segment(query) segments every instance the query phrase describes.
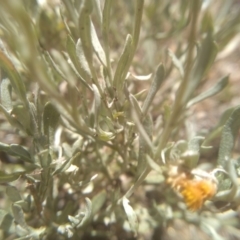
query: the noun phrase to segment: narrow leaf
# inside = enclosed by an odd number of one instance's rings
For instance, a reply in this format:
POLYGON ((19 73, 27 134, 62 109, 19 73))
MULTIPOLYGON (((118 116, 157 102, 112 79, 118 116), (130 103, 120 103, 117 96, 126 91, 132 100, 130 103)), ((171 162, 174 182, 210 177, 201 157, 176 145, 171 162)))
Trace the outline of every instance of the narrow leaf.
POLYGON ((126 39, 124 47, 117 65, 117 67, 114 75, 113 84, 116 88, 119 94, 121 93, 125 79, 125 75, 123 75, 124 70, 126 67, 127 62, 131 52, 132 44, 132 36, 129 34, 128 34, 126 39))
POLYGON ((129 97, 130 102, 133 108, 136 112, 138 115, 138 117, 142 116, 142 110, 140 106, 138 101, 137 100, 134 95, 130 94, 129 97))
POLYGON ((10 150, 10 146, 8 144, 2 143, 0 141, 0 151, 8 152, 10 150))
POLYGON ((102 18, 102 34, 104 43, 104 47, 106 55, 108 67, 110 67, 109 48, 109 33, 110 15, 110 11, 112 3, 112 0, 105 0, 104 3, 102 18))
POLYGON ((16 144, 12 144, 10 145, 9 154, 10 154, 18 157, 26 161, 31 163, 33 162, 30 154, 25 148, 20 145, 16 144))
POLYGON ((225 76, 218 81, 216 85, 215 85, 211 88, 204 92, 192 99, 188 102, 187 107, 189 107, 195 104, 204 100, 205 99, 215 95, 222 91, 228 84, 228 82, 229 76, 225 76))
POLYGON ((164 82, 165 78, 165 70, 163 65, 161 62, 157 68, 154 78, 151 85, 150 89, 146 98, 143 105, 143 114, 144 116, 147 112, 154 98, 154 97, 162 84, 164 82))
POLYGON ((40 135, 40 125, 38 117, 38 115, 36 107, 34 103, 29 101, 29 108, 28 108, 30 113, 31 123, 31 131, 33 132, 33 136, 36 138, 38 138, 40 135))
POLYGON ((123 71, 120 73, 122 74, 121 79, 123 79, 124 80, 127 75, 129 68, 132 63, 132 62, 135 52, 136 51, 139 39, 141 26, 141 22, 143 13, 144 4, 144 0, 136 0, 135 3, 135 8, 134 23, 132 35, 132 46, 130 49, 129 55, 126 62, 125 63, 123 71))
POLYGON ((21 195, 20 197, 19 191, 15 188, 17 187, 12 186, 8 186, 6 189, 6 193, 11 201, 14 202, 16 202, 22 200, 21 195))
POLYGON ((54 172, 52 173, 52 177, 53 176, 59 173, 64 172, 68 169, 73 161, 79 157, 81 153, 79 152, 76 154, 71 158, 64 161, 60 166, 56 168, 54 172))
POLYGON ((129 204, 129 200, 125 197, 123 197, 122 204, 123 202, 123 207, 128 218, 128 221, 132 230, 135 234, 136 235, 137 235, 138 227, 138 219, 136 214, 132 207, 129 204))
POLYGON ((76 44, 70 35, 67 36, 66 48, 69 55, 72 61, 76 68, 77 70, 79 66, 77 61, 76 48, 76 44))
POLYGON ((12 207, 13 217, 14 215, 15 220, 17 223, 18 224, 24 229, 28 231, 28 227, 24 217, 24 214, 22 208, 18 205, 17 204, 13 204, 12 207))
POLYGON ((90 199, 89 198, 85 198, 86 203, 86 207, 85 214, 81 222, 77 227, 77 228, 82 227, 89 221, 92 215, 92 203, 90 199))
POLYGON ((220 143, 220 147, 218 155, 218 164, 224 168, 225 170, 227 166, 227 164, 226 166, 228 160, 231 159, 231 153, 234 147, 235 142, 240 126, 240 107, 237 107, 233 112, 224 126, 222 133, 221 141, 220 143))
POLYGON ((18 120, 13 116, 11 116, 9 112, 0 104, 0 110, 5 116, 10 124, 15 127, 19 129, 24 131, 26 130, 18 120))
POLYGON ((208 70, 210 66, 213 62, 216 56, 218 50, 216 45, 213 39, 212 33, 210 32, 209 32, 206 37, 203 41, 198 52, 198 53, 194 67, 190 75, 190 80, 187 86, 187 89, 184 96, 183 103, 186 103, 192 95, 195 90, 200 83, 205 74, 208 70))
POLYGON ((30 201, 20 200, 19 201, 15 201, 15 203, 19 205, 21 208, 22 206, 23 211, 28 212, 30 211, 31 207, 31 202, 30 201))
MULTIPOLYGON (((66 46, 68 54, 68 58, 70 58, 68 61, 69 64, 79 79, 86 87, 90 88, 86 81, 90 80, 89 79, 88 77, 86 78, 84 70, 84 68, 82 68, 81 63, 83 61, 83 65, 86 61, 84 54, 82 57, 83 52, 81 54, 81 49, 79 49, 77 50, 77 43, 76 45, 74 41, 69 34, 67 38, 67 42, 66 46), (78 57, 76 52, 79 51, 78 53, 78 57), (81 58, 83 58, 83 60, 81 60, 81 58)), ((90 70, 89 71, 90 73, 90 70)))
POLYGON ((222 114, 220 119, 218 123, 205 138, 204 143, 203 141, 202 147, 206 147, 210 145, 214 140, 215 139, 219 139, 221 135, 223 127, 227 121, 234 110, 236 108, 229 108, 222 114))
MULTIPOLYGON (((204 139, 204 137, 198 136, 194 136, 188 143, 188 145, 187 150, 183 151, 180 157, 184 162, 184 166, 188 168, 188 169, 192 169, 196 167, 198 163, 200 155, 200 146, 204 139)), ((184 144, 183 142, 183 146, 184 148, 184 144)))
POLYGON ((23 105, 18 105, 14 106, 11 112, 11 116, 15 119, 14 120, 18 122, 27 134, 32 135, 33 135, 33 133, 31 127, 31 119, 29 109, 27 108, 23 105))
POLYGON ((11 61, 6 54, 6 52, 2 49, 2 45, 1 43, 0 50, 0 66, 7 72, 12 85, 14 89, 25 105, 26 103, 26 90, 22 80, 14 65, 11 61))
POLYGON ((84 53, 81 39, 78 39, 76 46, 76 53, 78 60, 80 64, 80 73, 84 79, 88 82, 90 82, 91 77, 92 77, 90 69, 86 58, 84 53))
POLYGON ((59 67, 55 62, 52 57, 49 53, 49 52, 46 51, 45 53, 45 57, 47 61, 51 67, 51 68, 56 74, 57 75, 61 78, 65 80, 66 78, 66 77, 59 67))
POLYGON ((105 67, 107 66, 105 53, 98 38, 95 28, 92 22, 91 23, 91 38, 94 51, 97 56, 99 60, 105 67))
MULTIPOLYGON (((151 149, 147 143, 146 138, 145 140, 145 135, 141 135, 140 133, 139 140, 139 152, 138 157, 137 172, 137 176, 138 178, 147 166, 147 162, 146 157, 147 154, 151 155, 151 149)), ((153 128, 153 124, 151 116, 147 115, 143 120, 142 122, 142 126, 148 136, 151 141, 152 138, 152 134, 153 134, 152 130, 153 128)))
POLYGON ((13 217, 9 214, 5 214, 5 217, 4 215, 0 225, 0 229, 2 229, 7 232, 8 232, 13 222, 13 217))
POLYGON ((144 139, 146 143, 149 147, 151 150, 151 152, 154 148, 151 140, 148 134, 145 130, 136 111, 132 111, 132 117, 135 124, 139 132, 139 133, 144 139))
POLYGON ((97 75, 96 74, 95 69, 93 66, 93 50, 91 34, 91 22, 90 15, 92 11, 93 6, 92 5, 92 1, 86 0, 84 0, 82 3, 80 10, 79 23, 79 28, 80 38, 82 43, 82 47, 84 54, 89 66, 93 79, 95 80, 97 79, 97 75))
MULTIPOLYGON (((108 43, 109 27, 110 19, 109 21, 110 15, 110 11, 112 3, 112 0, 105 0, 104 3, 103 11, 102 28, 102 33, 105 44, 105 46, 106 46, 110 45, 108 43)), ((106 52, 106 49, 105 50, 106 52)))
POLYGON ((95 123, 95 127, 99 126, 98 125, 98 119, 100 111, 101 103, 101 97, 98 89, 96 85, 94 84, 93 83, 92 87, 94 95, 94 109, 95 123))
POLYGON ((43 118, 44 129, 44 133, 47 137, 48 135, 49 143, 52 143, 54 139, 54 137, 55 131, 58 125, 60 115, 59 113, 53 105, 49 102, 45 105, 44 109, 43 118))
POLYGON ((12 90, 10 80, 7 78, 6 78, 2 80, 1 85, 1 101, 2 105, 7 111, 11 111, 12 109, 12 101, 11 94, 12 90))
POLYGON ((0 171, 0 183, 8 183, 16 180, 25 172, 21 172, 9 173, 10 174, 0 171))
POLYGON ((163 171, 161 167, 148 155, 146 157, 147 162, 151 169, 156 171, 161 174, 162 174, 163 171))
POLYGON ((192 138, 188 143, 188 150, 196 152, 199 152, 200 150, 200 146, 204 139, 204 137, 200 136, 196 136, 192 138))
POLYGON ((52 51, 51 49, 51 54, 54 60, 53 64, 60 73, 62 73, 63 78, 72 86, 75 86, 76 82, 76 79, 74 73, 67 62, 64 58, 61 53, 53 49, 52 51))
POLYGON ((103 190, 93 197, 92 202, 92 215, 95 216, 102 207, 104 204, 106 200, 107 195, 105 190, 103 190))
POLYGON ((133 78, 133 80, 144 81, 149 81, 147 80, 151 79, 152 75, 152 73, 151 73, 147 75, 136 75, 132 73, 130 74, 133 78))
POLYGON ((136 0, 135 5, 136 3, 135 8, 134 24, 133 31, 133 37, 134 53, 137 47, 138 42, 140 34, 140 30, 142 25, 141 26, 142 21, 141 23, 143 12, 144 4, 144 0, 136 0))

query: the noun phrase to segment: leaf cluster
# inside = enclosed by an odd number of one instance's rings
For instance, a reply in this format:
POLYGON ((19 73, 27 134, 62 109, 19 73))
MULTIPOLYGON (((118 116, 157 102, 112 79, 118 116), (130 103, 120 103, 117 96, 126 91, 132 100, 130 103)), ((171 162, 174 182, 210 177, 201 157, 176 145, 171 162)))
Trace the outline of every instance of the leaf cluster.
POLYGON ((1 0, 0 21, 1 113, 8 124, 4 130, 5 134, 14 130, 22 140, 18 142, 0 142, 0 149, 12 162, 0 171, 0 178, 7 200, 3 200, 7 208, 0 210, 1 236, 6 239, 91 239, 95 236, 110 240, 120 231, 122 240, 138 234, 145 237, 159 227, 163 228, 178 218, 195 224, 214 239, 222 239, 217 231, 223 226, 235 235, 240 224, 236 222, 236 213, 223 217, 215 213, 220 210, 212 204, 205 213, 190 213, 180 199, 165 182, 170 165, 184 165, 189 171, 198 167, 201 162, 201 154, 213 140, 221 137, 218 160, 213 160, 210 165, 217 177, 219 190, 212 202, 221 202, 233 209, 239 205, 240 197, 238 161, 231 158, 239 126, 239 106, 229 109, 223 116, 217 127, 203 136, 199 131, 192 132, 187 122, 194 106, 224 90, 229 82, 229 76, 223 76, 218 80, 209 79, 209 73, 214 65, 218 54, 238 32, 240 11, 229 14, 234 5, 222 0, 218 15, 214 11, 215 4, 197 0, 165 1, 120 1, 76 0, 48 1, 44 3, 29 1, 1 0), (138 188, 145 192, 149 185, 154 188, 153 196, 146 204, 138 198, 138 188), (201 85, 209 80, 213 87, 201 92, 201 85), (175 43, 172 51, 163 44, 171 41, 175 43), (139 58, 145 51, 146 59, 139 58), (158 199, 159 192, 158 187, 162 190, 158 199), (145 83, 146 90, 141 89, 145 83))

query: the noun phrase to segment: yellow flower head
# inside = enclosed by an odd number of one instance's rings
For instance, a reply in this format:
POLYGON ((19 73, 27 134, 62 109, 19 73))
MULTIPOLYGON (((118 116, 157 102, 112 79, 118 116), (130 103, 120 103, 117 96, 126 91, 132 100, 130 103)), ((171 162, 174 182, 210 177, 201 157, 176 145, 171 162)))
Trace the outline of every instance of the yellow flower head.
POLYGON ((215 179, 209 173, 205 172, 200 172, 200 178, 198 174, 198 178, 193 174, 192 173, 185 170, 185 172, 183 169, 179 170, 179 168, 175 166, 175 167, 171 169, 168 180, 168 183, 170 183, 173 189, 180 193, 189 210, 194 211, 201 209, 206 200, 208 200, 212 198, 216 193, 217 189, 217 183, 215 179))
POLYGON ((179 185, 180 187, 179 191, 183 197, 184 200, 189 210, 195 211, 201 209, 201 208, 205 201, 210 199, 215 195, 216 191, 216 184, 210 180, 205 179, 199 180, 190 179, 186 179, 184 183, 179 185))

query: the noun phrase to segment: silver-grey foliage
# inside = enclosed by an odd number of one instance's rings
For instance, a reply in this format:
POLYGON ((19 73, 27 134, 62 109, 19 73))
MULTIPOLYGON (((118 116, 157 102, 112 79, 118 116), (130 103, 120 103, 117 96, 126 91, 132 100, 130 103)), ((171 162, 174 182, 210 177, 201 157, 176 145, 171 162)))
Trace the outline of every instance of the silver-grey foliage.
POLYGON ((224 90, 229 83, 229 77, 225 76, 216 81, 209 75, 217 55, 238 32, 240 15, 237 9, 229 16, 234 5, 232 1, 220 0, 219 15, 211 13, 216 4, 201 0, 161 1, 138 0, 134 1, 91 0, 31 1, 0 0, 0 58, 1 80, 0 88, 1 98, 0 110, 5 122, 1 128, 6 138, 1 139, 0 151, 4 153, 9 164, 3 163, 0 173, 1 190, 5 191, 1 204, 6 209, 0 209, 0 238, 8 239, 90 239, 94 236, 112 240, 121 231, 121 239, 128 239, 133 234, 146 239, 158 228, 163 229, 178 219, 194 224, 213 239, 220 239, 219 229, 223 228, 230 234, 237 235, 239 226, 235 209, 240 204, 239 165, 232 154, 240 124, 239 107, 228 110, 215 129, 206 133, 193 130, 187 120, 192 107, 224 90), (171 173, 175 168, 185 180, 189 177, 210 178, 219 190, 206 206, 202 207, 208 197, 204 196, 200 212, 192 213, 188 211, 189 203, 172 192, 172 188, 181 192, 187 186, 171 173), (211 168, 211 173, 207 173, 201 162, 201 155, 221 133, 218 160, 212 158, 206 166, 211 168), (223 217, 220 213, 219 200, 234 213, 223 217), (202 84, 210 79, 213 83, 211 88, 199 94, 202 84), (14 132, 15 139, 10 143, 7 136, 14 132), (149 81, 145 76, 156 69, 149 81), (167 49, 169 41, 175 50, 167 49), (147 192, 154 197, 146 198, 147 192), (141 89, 144 81, 146 89, 141 89))

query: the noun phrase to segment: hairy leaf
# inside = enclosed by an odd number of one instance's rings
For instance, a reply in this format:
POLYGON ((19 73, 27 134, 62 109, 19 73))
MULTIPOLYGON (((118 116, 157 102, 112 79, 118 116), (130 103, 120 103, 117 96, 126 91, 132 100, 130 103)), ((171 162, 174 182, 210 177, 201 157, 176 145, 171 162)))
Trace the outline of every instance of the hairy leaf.
POLYGON ((236 107, 236 108, 233 112, 224 126, 222 133, 222 135, 220 145, 218 156, 218 164, 224 168, 226 169, 226 164, 229 159, 231 159, 232 150, 233 150, 235 142, 240 126, 240 107, 236 107))

